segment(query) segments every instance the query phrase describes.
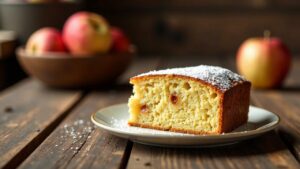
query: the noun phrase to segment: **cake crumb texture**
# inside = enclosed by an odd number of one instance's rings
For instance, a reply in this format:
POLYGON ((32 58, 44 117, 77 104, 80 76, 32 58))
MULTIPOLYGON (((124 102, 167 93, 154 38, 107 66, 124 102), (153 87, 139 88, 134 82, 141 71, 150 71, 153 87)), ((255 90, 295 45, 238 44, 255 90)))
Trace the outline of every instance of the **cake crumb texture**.
POLYGON ((242 77, 226 69, 215 67, 202 65, 197 67, 169 69, 158 71, 153 71, 133 77, 130 81, 133 85, 133 93, 128 102, 130 117, 128 124, 134 126, 186 133, 197 134, 219 134, 230 131, 239 126, 247 121, 249 106, 250 88, 251 84, 242 77), (198 75, 201 71, 204 75, 198 75))
POLYGON ((164 128, 165 130, 169 130, 173 128, 183 128, 189 130, 203 130, 208 132, 215 131, 218 127, 218 110, 220 106, 220 95, 210 87, 198 83, 194 81, 185 81, 178 78, 164 78, 161 77, 157 78, 151 78, 140 83, 134 86, 134 95, 130 98, 129 105, 131 116, 129 122, 139 122, 148 125, 164 128))

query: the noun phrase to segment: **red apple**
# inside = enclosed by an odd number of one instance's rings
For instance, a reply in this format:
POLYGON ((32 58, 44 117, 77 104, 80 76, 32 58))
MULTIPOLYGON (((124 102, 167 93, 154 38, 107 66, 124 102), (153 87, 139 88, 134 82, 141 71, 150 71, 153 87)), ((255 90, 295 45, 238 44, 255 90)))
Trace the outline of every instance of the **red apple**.
POLYGON ((118 53, 126 52, 128 51, 130 46, 130 42, 126 35, 124 33, 120 28, 116 27, 112 27, 111 29, 112 41, 112 46, 111 50, 114 52, 120 52, 118 53))
POLYGON ((252 38, 247 40, 242 44, 237 53, 236 61, 238 72, 252 82, 252 85, 257 88, 271 88, 278 87, 282 84, 284 80, 287 75, 290 68, 291 56, 289 51, 285 44, 278 38, 272 38, 266 37, 264 38, 252 38))
POLYGON ((63 42, 61 34, 56 28, 48 27, 46 27, 38 30, 32 34, 27 42, 25 49, 29 54, 35 54, 37 55, 42 54, 46 52, 64 52, 67 50, 66 49, 63 42))
POLYGON ((109 24, 102 16, 95 13, 87 12, 78 12, 69 17, 64 26, 63 31, 63 39, 66 45, 72 54, 79 56, 85 56, 92 55, 100 53, 105 53, 110 49, 112 40, 110 30, 109 24))

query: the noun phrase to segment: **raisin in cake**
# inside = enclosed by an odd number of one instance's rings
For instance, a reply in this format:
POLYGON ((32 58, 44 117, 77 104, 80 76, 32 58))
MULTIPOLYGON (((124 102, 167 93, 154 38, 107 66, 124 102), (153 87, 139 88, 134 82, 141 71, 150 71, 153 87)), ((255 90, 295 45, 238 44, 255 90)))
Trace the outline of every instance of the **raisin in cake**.
POLYGON ((129 83, 133 84, 133 94, 130 98, 128 103, 129 107, 130 118, 127 124, 134 126, 179 132, 195 134, 219 134, 225 132, 229 132, 241 125, 247 122, 249 106, 250 89, 251 83, 239 75, 229 70, 220 67, 201 65, 195 67, 177 68, 148 72, 131 78, 129 83))

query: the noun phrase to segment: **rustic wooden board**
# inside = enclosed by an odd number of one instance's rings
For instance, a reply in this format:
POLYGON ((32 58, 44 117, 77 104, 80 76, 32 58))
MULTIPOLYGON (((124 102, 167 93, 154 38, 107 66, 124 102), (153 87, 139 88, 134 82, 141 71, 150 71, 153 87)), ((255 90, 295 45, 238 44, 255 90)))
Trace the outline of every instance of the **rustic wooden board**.
POLYGON ((136 169, 151 168, 177 169, 184 168, 190 169, 225 168, 247 168, 251 169, 258 168, 256 169, 279 168, 300 168, 299 164, 285 147, 277 136, 275 140, 274 138, 275 133, 272 132, 264 136, 231 146, 216 148, 197 148, 185 149, 165 148, 146 146, 138 144, 134 144, 128 164, 128 168, 136 169))
POLYGON ((257 91, 252 92, 252 98, 254 103, 260 107, 267 109, 279 115, 281 119, 280 127, 279 129, 279 133, 283 138, 287 145, 298 160, 300 160, 300 113, 299 115, 300 109, 300 104, 299 99, 296 98, 297 97, 299 98, 299 91, 296 95, 290 92, 283 92, 279 93, 274 91, 261 91, 255 90, 257 91))
MULTIPOLYGON (((77 91, 61 91, 49 89, 32 80, 25 81, 12 88, 1 93, 0 100, 0 110, 2 109, 0 121, 0 146, 0 152, 5 155, 0 155, 0 168, 14 168, 23 161, 19 168, 127 168, 187 168, 300 168, 299 161, 299 134, 299 105, 299 86, 300 82, 297 78, 300 71, 300 62, 296 61, 292 72, 283 90, 257 90, 253 91, 252 102, 256 105, 266 108, 279 114, 282 119, 281 126, 278 132, 273 131, 261 137, 246 141, 232 146, 215 148, 199 148, 187 149, 161 148, 141 145, 115 137, 99 129, 95 129, 89 119, 92 112, 109 105, 127 101, 130 94, 130 90, 121 88, 104 91, 93 91, 82 100, 82 93, 77 91), (74 105, 81 101, 74 110, 74 105)), ((155 65, 166 67, 189 66, 202 64, 221 65, 234 69, 233 57, 228 60, 224 59, 214 60, 189 59, 179 60, 166 60, 162 62, 149 62, 138 64, 121 78, 123 82, 138 71, 149 71, 146 69, 155 69, 155 65), (140 66, 145 64, 148 66, 140 66)))
POLYGON ((0 121, 0 168, 14 168, 40 144, 55 127, 68 113, 68 112, 76 102, 80 100, 82 93, 78 91, 62 91, 50 89, 43 86, 35 80, 28 79, 5 91, 1 94, 0 101, 0 112, 1 116, 0 121))
MULTIPOLYGON (((132 152, 129 159, 128 168, 135 168, 139 169, 144 168, 203 168, 261 168, 300 168, 299 164, 293 155, 275 132, 271 132, 264 136, 227 147, 215 148, 206 148, 184 149, 163 148, 151 147, 133 143, 132 152)), ((172 67, 181 66, 196 65, 201 62, 201 64, 220 65, 225 65, 227 61, 226 58, 218 60, 201 60, 197 61, 193 60, 167 62, 163 66, 172 67)), ((231 67, 235 64, 227 65, 227 67, 231 67)))
MULTIPOLYGON (((117 168, 126 166, 132 144, 126 140, 115 137, 99 129, 95 130, 95 126, 91 124, 90 119, 91 114, 101 108, 111 105, 127 101, 132 91, 126 89, 122 91, 119 87, 118 90, 100 91, 92 91, 84 100, 58 127, 31 155, 19 168, 100 168, 117 168), (74 133, 70 134, 71 129, 74 128, 74 133), (76 136, 77 131, 81 133, 76 136), (90 130, 87 128, 91 127, 90 130)), ((136 60, 131 66, 126 73, 124 73, 119 82, 121 84, 128 84, 128 78, 142 72, 156 69, 160 62, 159 59, 146 59, 144 60, 136 60)))
POLYGON ((126 140, 115 137, 99 129, 95 129, 95 126, 91 124, 90 117, 92 113, 106 106, 123 102, 126 102, 130 94, 129 92, 104 91, 102 92, 94 92, 88 95, 84 100, 55 130, 24 162, 19 168, 29 168, 33 169, 46 168, 119 168, 126 160, 127 155, 125 151, 127 146, 131 144, 126 140), (74 128, 73 134, 71 133, 74 128))

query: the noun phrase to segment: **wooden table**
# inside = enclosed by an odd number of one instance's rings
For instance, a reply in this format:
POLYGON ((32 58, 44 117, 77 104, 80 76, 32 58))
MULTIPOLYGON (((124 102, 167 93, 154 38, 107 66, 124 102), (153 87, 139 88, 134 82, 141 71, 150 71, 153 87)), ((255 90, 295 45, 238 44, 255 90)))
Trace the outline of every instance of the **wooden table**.
POLYGON ((234 70, 234 63, 232 58, 222 58, 209 60, 193 59, 185 60, 151 59, 137 60, 114 87, 96 90, 61 90, 48 88, 31 78, 23 81, 2 92, 0 96, 0 168, 76 168, 134 168, 138 169, 149 168, 157 169, 162 168, 170 169, 183 168, 201 168, 205 169, 214 168, 247 168, 251 169, 258 168, 300 168, 300 60, 295 58, 293 68, 284 88, 275 90, 252 90, 251 103, 255 105, 277 113, 281 118, 280 126, 276 131, 272 131, 260 137, 229 146, 216 148, 192 148, 194 149, 152 147, 139 144, 113 136, 93 126, 89 120, 92 113, 106 106, 127 101, 131 93, 131 88, 127 83, 129 77, 135 74, 157 68, 204 64, 220 65, 234 70))

